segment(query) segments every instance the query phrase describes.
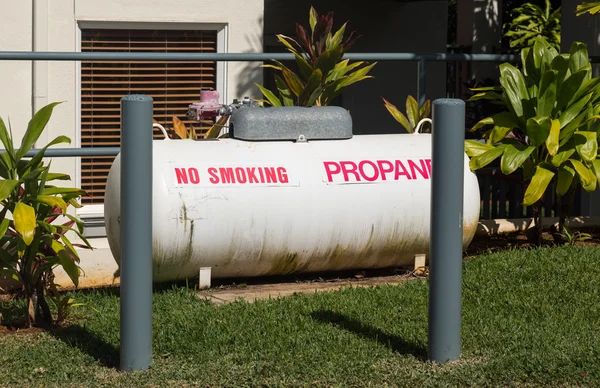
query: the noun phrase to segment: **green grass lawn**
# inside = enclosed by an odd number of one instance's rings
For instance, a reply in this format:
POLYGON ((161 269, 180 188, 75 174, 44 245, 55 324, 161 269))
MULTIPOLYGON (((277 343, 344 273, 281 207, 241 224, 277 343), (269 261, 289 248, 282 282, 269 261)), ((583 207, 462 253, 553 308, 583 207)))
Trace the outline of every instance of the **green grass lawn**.
MULTIPOLYGON (((119 371, 119 298, 110 291, 79 292, 75 294, 78 300, 92 304, 98 312, 85 307, 74 310, 73 325, 55 332, 0 336, 0 386, 198 386, 454 386, 600 386, 600 251, 593 247, 559 247, 495 253, 470 259, 464 266, 462 356, 457 363, 435 366, 426 361, 427 329, 427 280, 416 280, 397 286, 345 289, 338 292, 302 295, 250 304, 241 302, 215 307, 197 299, 190 290, 178 288, 154 293, 154 362, 151 371, 129 375, 119 371)), ((0 307, 7 317, 13 307, 4 302, 0 307)))

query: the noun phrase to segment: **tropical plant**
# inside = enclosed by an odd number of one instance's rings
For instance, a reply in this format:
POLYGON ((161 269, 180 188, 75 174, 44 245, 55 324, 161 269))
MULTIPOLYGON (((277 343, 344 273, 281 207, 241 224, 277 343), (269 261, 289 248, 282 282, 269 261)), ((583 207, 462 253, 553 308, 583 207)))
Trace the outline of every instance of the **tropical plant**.
POLYGON ((593 16, 598 14, 599 12, 600 14, 600 2, 585 2, 585 3, 578 5, 576 9, 576 16, 580 16, 585 14, 588 13, 593 16))
MULTIPOLYGON (((185 125, 180 119, 175 116, 172 116, 172 127, 170 130, 172 134, 175 138, 182 139, 189 139, 194 140, 199 139, 195 128, 191 124, 189 130, 185 125)), ((222 128, 225 127, 230 115, 223 115, 217 120, 205 134, 204 137, 206 139, 217 138, 222 128)), ((163 127, 155 120, 153 120, 154 124, 159 124, 162 129, 163 127)))
POLYGON ((557 50, 560 50, 561 34, 561 8, 553 9, 550 0, 545 0, 545 7, 543 10, 540 6, 530 3, 526 3, 521 6, 514 9, 512 13, 514 17, 511 22, 506 25, 507 31, 504 36, 508 38, 510 43, 510 47, 519 53, 522 48, 533 46, 537 37, 544 37, 551 46, 557 50))
POLYGON ((343 56, 351 47, 357 39, 353 32, 345 38, 346 22, 336 32, 332 34, 333 20, 333 11, 319 17, 315 9, 311 6, 309 19, 310 33, 301 24, 296 24, 297 40, 281 34, 277 34, 277 39, 294 55, 299 71, 298 75, 282 63, 278 61, 262 66, 273 69, 280 74, 275 75, 276 90, 272 91, 256 83, 266 99, 261 102, 275 106, 323 106, 328 105, 341 93, 343 89, 355 83, 371 77, 368 73, 376 63, 368 65, 361 61, 350 64, 349 60, 341 60, 343 56))
MULTIPOLYGON (((405 129, 409 133, 413 133, 417 125, 422 119, 429 118, 431 111, 431 103, 429 99, 420 107, 415 98, 409 95, 406 100, 406 116, 399 109, 384 98, 383 99, 385 107, 395 120, 399 122, 405 129)), ((426 128, 421 132, 430 132, 431 128, 424 127, 426 128)), ((422 126, 426 126, 425 122, 422 126)))
MULTIPOLYGON (((471 130, 492 126, 484 134, 487 143, 470 140, 465 141, 467 155, 471 157, 470 164, 471 170, 477 170, 500 158, 501 172, 508 175, 521 168, 527 185, 522 205, 532 206, 537 233, 537 243, 541 242, 540 206, 543 195, 552 180, 556 180, 556 194, 561 197, 572 191, 580 184, 587 191, 595 190, 600 173, 600 161, 598 157, 598 133, 594 123, 600 116, 600 78, 592 78, 592 70, 585 44, 577 42, 573 43, 568 54, 560 54, 541 37, 536 39, 533 47, 522 49, 521 54, 523 72, 509 63, 500 64, 500 86, 475 89, 478 93, 470 99, 488 99, 503 104, 507 110, 481 120, 471 130)), ((560 230, 564 228, 568 216, 564 210, 560 216, 560 230)))
POLYGON ((52 103, 40 109, 30 121, 19 148, 15 150, 11 127, 7 130, 4 122, 0 117, 0 139, 5 149, 0 155, 0 274, 10 277, 20 284, 28 301, 25 323, 29 326, 43 322, 50 325, 53 319, 45 297, 49 287, 53 285, 53 268, 62 267, 76 287, 80 276, 79 258, 75 246, 92 248, 83 236, 83 222, 67 212, 68 206, 81 207, 76 200, 86 193, 80 189, 54 186, 49 182, 71 179, 67 174, 50 173, 50 164, 46 165, 42 160, 48 147, 61 143, 70 143, 70 139, 64 136, 58 136, 34 155, 31 159, 26 156, 45 128, 57 103, 52 103), (66 233, 70 231, 80 238, 84 245, 72 244, 66 233))

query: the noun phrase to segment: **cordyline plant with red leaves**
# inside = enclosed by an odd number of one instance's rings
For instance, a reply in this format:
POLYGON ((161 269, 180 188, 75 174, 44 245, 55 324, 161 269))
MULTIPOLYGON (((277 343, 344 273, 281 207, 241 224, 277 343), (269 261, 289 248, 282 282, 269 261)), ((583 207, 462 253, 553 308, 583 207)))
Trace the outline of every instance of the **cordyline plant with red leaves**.
POLYGON ((83 223, 75 217, 67 213, 68 206, 81 207, 76 200, 85 193, 81 189, 52 186, 50 181, 71 180, 68 175, 49 172, 50 165, 45 166, 42 159, 48 147, 61 143, 70 143, 70 139, 64 136, 57 137, 30 159, 24 156, 32 148, 49 121, 53 108, 59 103, 54 103, 41 108, 30 121, 19 150, 14 148, 12 130, 8 130, 0 117, 0 139, 5 149, 0 156, 0 274, 11 278, 20 284, 28 301, 26 326, 55 323, 45 297, 50 296, 58 310, 58 320, 62 319, 66 308, 74 304, 71 298, 57 296, 52 270, 57 267, 62 267, 77 287, 80 271, 78 254, 67 236, 67 232, 74 232, 84 243, 81 247, 92 248, 83 236, 83 223))
POLYGON ((341 60, 343 56, 351 47, 358 37, 353 32, 344 38, 347 23, 344 23, 340 29, 332 34, 333 20, 333 11, 319 17, 315 9, 311 7, 309 20, 311 33, 300 24, 296 24, 297 40, 281 34, 277 35, 278 40, 286 46, 287 50, 294 54, 299 71, 298 75, 279 61, 263 66, 275 69, 279 73, 275 77, 277 91, 272 91, 257 84, 266 99, 262 101, 274 106, 323 106, 327 105, 342 92, 342 88, 371 77, 368 73, 376 63, 368 65, 361 61, 350 64, 349 60, 341 60))

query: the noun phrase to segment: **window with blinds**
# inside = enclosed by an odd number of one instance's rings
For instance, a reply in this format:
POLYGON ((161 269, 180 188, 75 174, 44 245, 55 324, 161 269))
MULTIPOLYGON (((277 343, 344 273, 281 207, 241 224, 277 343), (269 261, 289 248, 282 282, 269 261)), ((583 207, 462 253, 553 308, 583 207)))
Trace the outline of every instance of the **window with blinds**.
MULTIPOLYGON (((199 135, 206 131, 211 125, 210 121, 199 123, 188 121, 185 115, 189 104, 198 101, 201 88, 216 88, 216 62, 137 61, 133 62, 106 61, 81 61, 81 147, 108 147, 120 145, 120 99, 127 94, 147 94, 154 99, 154 119, 165 127, 172 128, 172 116, 176 116, 184 122, 188 128, 193 125, 199 135)), ((81 33, 81 52, 179 52, 183 53, 202 52, 217 52, 217 31, 84 29, 81 33)), ((102 204, 104 200, 105 186, 108 173, 114 157, 81 158, 81 187, 89 194, 82 199, 83 204, 102 204)), ((160 131, 154 131, 155 138, 162 138, 160 131)))

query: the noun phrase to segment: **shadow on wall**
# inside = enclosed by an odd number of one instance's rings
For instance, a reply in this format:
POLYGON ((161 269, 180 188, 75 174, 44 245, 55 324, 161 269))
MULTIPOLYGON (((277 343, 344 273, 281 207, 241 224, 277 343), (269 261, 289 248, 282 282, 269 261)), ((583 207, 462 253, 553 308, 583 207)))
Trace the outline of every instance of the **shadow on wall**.
MULTIPOLYGON (((263 70, 260 66, 260 62, 240 62, 242 65, 239 71, 240 76, 239 81, 236 87, 236 96, 229 96, 230 101, 226 101, 225 103, 229 103, 235 98, 241 99, 247 96, 253 98, 262 99, 262 95, 256 86, 255 83, 263 84, 263 70)), ((264 52, 262 39, 264 18, 260 17, 257 21, 256 26, 256 30, 244 33, 244 37, 246 42, 246 46, 251 48, 244 51, 244 53, 260 53, 264 52)))

